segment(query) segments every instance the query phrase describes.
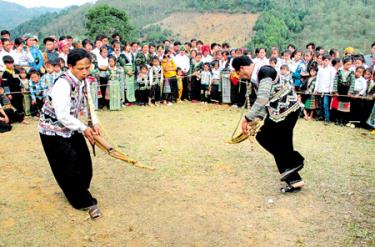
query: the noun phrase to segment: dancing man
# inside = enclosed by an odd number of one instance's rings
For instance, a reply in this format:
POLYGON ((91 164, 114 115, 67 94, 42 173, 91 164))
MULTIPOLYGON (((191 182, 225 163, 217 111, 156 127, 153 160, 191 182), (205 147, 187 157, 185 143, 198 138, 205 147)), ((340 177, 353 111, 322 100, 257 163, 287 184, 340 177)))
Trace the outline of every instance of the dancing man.
POLYGON ((93 123, 93 127, 88 127, 78 119, 78 118, 86 106, 89 110, 94 109, 90 97, 90 86, 86 84, 86 78, 89 74, 91 63, 90 59, 91 55, 86 51, 82 49, 74 49, 69 54, 67 60, 69 70, 58 78, 49 93, 41 113, 38 129, 40 134, 42 144, 55 178, 57 182, 63 191, 67 199, 74 208, 82 210, 87 210, 92 219, 100 217, 101 213, 97 205, 97 200, 93 198, 88 189, 92 178, 92 164, 90 155, 84 136, 88 139, 91 144, 95 144, 94 135, 100 135, 100 131, 96 117, 88 112, 93 123))
MULTIPOLYGON (((299 116, 301 109, 301 104, 291 84, 284 84, 275 80, 277 76, 276 70, 270 66, 266 65, 261 67, 258 73, 258 87, 257 98, 254 104, 244 118, 242 122, 242 130, 245 135, 249 131, 248 126, 250 122, 264 120, 264 123, 256 137, 261 146, 274 156, 278 169, 281 175, 281 180, 286 183, 281 189, 281 193, 300 191, 304 185, 302 179, 298 173, 303 167, 304 157, 293 148, 293 130, 299 116)), ((249 79, 253 71, 252 61, 246 56, 242 56, 234 59, 232 65, 238 74, 240 78, 249 79)))

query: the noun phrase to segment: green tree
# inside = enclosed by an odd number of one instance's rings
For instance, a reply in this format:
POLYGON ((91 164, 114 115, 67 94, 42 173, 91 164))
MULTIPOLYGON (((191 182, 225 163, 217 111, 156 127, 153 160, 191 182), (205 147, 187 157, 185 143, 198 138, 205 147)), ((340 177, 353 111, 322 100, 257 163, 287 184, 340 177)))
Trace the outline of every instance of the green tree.
POLYGON ((85 26, 87 30, 87 35, 93 38, 101 34, 111 34, 115 32, 119 33, 124 40, 131 39, 131 35, 133 28, 129 23, 129 18, 126 12, 112 7, 108 5, 98 5, 93 8, 89 9, 88 13, 86 15, 86 19, 85 26))

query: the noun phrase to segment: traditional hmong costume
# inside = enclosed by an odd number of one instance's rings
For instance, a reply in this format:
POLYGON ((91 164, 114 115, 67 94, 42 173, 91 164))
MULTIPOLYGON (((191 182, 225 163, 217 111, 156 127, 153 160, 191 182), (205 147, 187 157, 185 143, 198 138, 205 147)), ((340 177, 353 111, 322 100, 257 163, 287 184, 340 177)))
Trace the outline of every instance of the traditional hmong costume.
POLYGON ((145 53, 142 52, 138 53, 135 59, 135 63, 137 71, 138 73, 141 65, 145 65, 149 66, 151 60, 151 56, 148 52, 148 54, 143 54, 145 53))
POLYGON ((139 74, 137 78, 137 88, 136 92, 137 102, 141 105, 147 105, 149 101, 148 99, 150 88, 149 82, 148 73, 146 74, 139 74))
POLYGON ((93 109, 96 110, 98 110, 98 96, 99 92, 98 81, 96 77, 91 75, 86 78, 87 84, 90 88, 91 100, 93 105, 93 109))
POLYGON ((253 121, 257 118, 264 119, 264 123, 256 137, 260 145, 273 155, 279 171, 282 176, 281 180, 286 182, 291 190, 291 184, 301 181, 301 178, 297 171, 303 168, 304 157, 298 152, 294 150, 293 143, 293 130, 299 116, 301 106, 292 85, 288 84, 283 84, 278 81, 274 81, 277 72, 269 66, 265 66, 260 69, 259 76, 259 86, 256 100, 250 111, 246 115, 247 122, 253 121))
POLYGON ((125 80, 126 98, 126 102, 129 103, 133 103, 136 101, 135 94, 135 67, 135 59, 133 53, 124 53, 125 59, 125 65, 123 66, 125 75, 125 80))
POLYGON ((307 96, 306 98, 305 105, 305 109, 310 110, 314 110, 318 108, 318 100, 317 100, 315 95, 313 95, 314 93, 316 78, 316 76, 309 78, 307 84, 307 88, 305 92, 307 96))
POLYGON ((200 91, 201 89, 201 83, 200 72, 203 71, 203 62, 201 62, 197 63, 194 59, 190 67, 191 85, 191 100, 197 101, 201 99, 200 91))
POLYGON ((109 68, 109 80, 108 82, 109 86, 107 87, 106 96, 106 100, 109 100, 109 106, 110 110, 121 110, 122 103, 124 99, 124 71, 122 67, 117 66, 114 68, 109 68))
POLYGON ((350 70, 346 71, 340 69, 334 79, 332 92, 337 93, 342 96, 333 97, 331 104, 331 109, 335 109, 337 112, 337 122, 344 125, 345 118, 344 114, 350 112, 350 104, 351 106, 350 98, 346 95, 354 94, 355 79, 354 72, 350 70))
MULTIPOLYGON (((84 137, 82 134, 87 127, 78 119, 80 115, 86 108, 86 104, 91 104, 90 93, 90 88, 86 81, 80 81, 69 71, 61 76, 56 82, 53 88, 49 91, 48 96, 42 110, 38 127, 43 147, 56 180, 68 200, 73 207, 77 209, 83 209, 97 204, 97 200, 93 198, 89 190, 92 174, 92 165, 89 151, 84 137), (89 101, 88 103, 84 96, 85 92, 89 101)), ((93 125, 97 123, 95 116, 92 116, 93 125)))
POLYGON ((161 66, 158 67, 152 66, 149 72, 150 88, 150 94, 149 96, 151 100, 153 103, 158 102, 161 100, 161 89, 163 85, 163 70, 161 66))
POLYGON ((4 90, 6 94, 10 94, 12 95, 12 99, 10 100, 12 105, 16 110, 18 114, 23 115, 24 115, 23 100, 23 94, 20 93, 22 87, 21 82, 18 77, 16 77, 13 70, 10 70, 6 69, 3 74, 2 77, 2 84, 4 88, 4 90))

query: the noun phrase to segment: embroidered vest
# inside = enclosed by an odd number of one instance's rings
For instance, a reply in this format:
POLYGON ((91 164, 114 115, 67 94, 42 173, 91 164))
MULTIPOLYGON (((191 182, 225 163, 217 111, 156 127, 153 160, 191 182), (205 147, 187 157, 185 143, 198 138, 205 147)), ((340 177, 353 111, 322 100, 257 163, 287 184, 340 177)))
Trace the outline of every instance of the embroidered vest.
POLYGON ((153 79, 152 86, 155 85, 161 84, 162 82, 162 77, 161 79, 162 73, 162 68, 160 67, 158 68, 152 67, 153 79))
POLYGON ((270 98, 269 102, 266 106, 269 114, 269 118, 275 122, 279 122, 284 120, 289 114, 298 110, 301 106, 298 100, 297 95, 293 88, 289 83, 285 84, 278 82, 272 84, 270 98))
MULTIPOLYGON (((57 118, 55 110, 52 105, 52 99, 49 91, 48 95, 42 108, 38 126, 38 132, 45 135, 54 136, 60 136, 66 138, 71 138, 73 131, 64 126, 57 118)), ((71 101, 70 115, 74 116, 75 118, 79 117, 80 113, 85 111, 85 98, 80 91, 80 86, 79 82, 74 79, 66 73, 64 73, 59 77, 55 80, 62 79, 68 81, 71 87, 70 95, 71 101)))

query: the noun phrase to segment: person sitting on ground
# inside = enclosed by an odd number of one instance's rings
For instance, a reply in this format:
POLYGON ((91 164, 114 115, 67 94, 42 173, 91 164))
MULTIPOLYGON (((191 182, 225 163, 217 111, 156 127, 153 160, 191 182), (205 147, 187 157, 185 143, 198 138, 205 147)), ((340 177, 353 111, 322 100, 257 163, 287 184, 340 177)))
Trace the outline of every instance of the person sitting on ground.
POLYGON ((10 131, 12 129, 12 125, 11 127, 10 123, 9 119, 7 115, 3 109, 1 103, 0 104, 0 133, 2 133, 10 131))

